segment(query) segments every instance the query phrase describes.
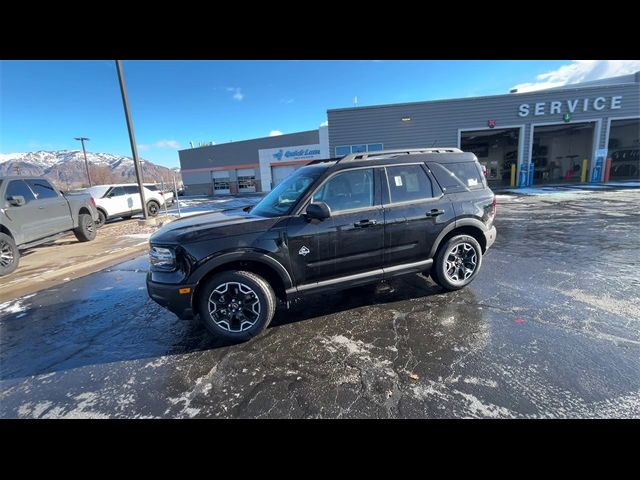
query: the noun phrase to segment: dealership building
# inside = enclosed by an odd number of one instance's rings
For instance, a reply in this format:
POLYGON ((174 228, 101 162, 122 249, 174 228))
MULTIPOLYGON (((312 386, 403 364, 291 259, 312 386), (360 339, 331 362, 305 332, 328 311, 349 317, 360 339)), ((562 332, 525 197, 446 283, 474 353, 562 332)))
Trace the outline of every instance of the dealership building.
POLYGON ((179 151, 183 178, 188 194, 222 194, 270 190, 295 169, 317 158, 341 157, 347 154, 388 149, 455 146, 474 153, 486 168, 490 186, 519 186, 632 179, 640 179, 640 71, 634 74, 525 93, 512 92, 502 95, 334 109, 327 110, 328 125, 316 130, 179 151))

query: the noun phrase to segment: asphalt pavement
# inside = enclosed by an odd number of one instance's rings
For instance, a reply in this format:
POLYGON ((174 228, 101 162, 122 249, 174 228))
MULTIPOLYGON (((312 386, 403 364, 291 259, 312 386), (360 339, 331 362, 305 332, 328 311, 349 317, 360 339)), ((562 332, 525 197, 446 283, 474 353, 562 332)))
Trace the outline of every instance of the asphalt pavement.
POLYGON ((420 274, 393 279, 390 292, 367 286, 307 299, 288 311, 280 307, 270 328, 256 339, 242 345, 226 345, 212 339, 198 323, 180 320, 148 299, 144 284, 148 257, 142 257, 38 293, 0 304, 0 418, 143 418, 254 417, 429 418, 487 417, 491 418, 640 417, 640 190, 607 192, 568 193, 535 197, 499 196, 496 242, 484 259, 481 273, 468 288, 448 294, 420 274))

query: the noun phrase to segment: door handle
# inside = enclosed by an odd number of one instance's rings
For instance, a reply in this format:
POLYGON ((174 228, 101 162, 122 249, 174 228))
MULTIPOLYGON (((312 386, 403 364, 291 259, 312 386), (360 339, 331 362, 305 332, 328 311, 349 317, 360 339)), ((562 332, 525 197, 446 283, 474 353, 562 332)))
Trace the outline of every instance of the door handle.
POLYGON ((42 206, 39 206, 38 209, 40 210, 42 210, 46 207, 42 206))
POLYGON ((373 225, 377 224, 377 221, 375 220, 361 220, 361 221, 354 223, 354 227, 359 228, 364 228, 373 225))
POLYGON ((428 212, 426 212, 426 216, 429 217, 436 217, 445 213, 445 211, 441 209, 433 209, 428 212))

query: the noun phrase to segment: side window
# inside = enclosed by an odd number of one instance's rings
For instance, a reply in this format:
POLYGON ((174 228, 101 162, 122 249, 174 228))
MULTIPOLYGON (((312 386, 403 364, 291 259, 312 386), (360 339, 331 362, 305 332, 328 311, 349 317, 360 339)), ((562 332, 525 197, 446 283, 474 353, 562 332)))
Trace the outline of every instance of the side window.
POLYGON ((27 182, 38 199, 56 198, 58 195, 55 189, 51 185, 48 181, 39 179, 37 180, 27 180, 27 182))
POLYGON ((465 186, 471 190, 485 188, 482 180, 482 176, 476 162, 460 162, 458 163, 451 163, 443 164, 441 165, 449 171, 462 182, 465 186))
POLYGON ((114 187, 108 195, 110 197, 119 197, 125 195, 125 191, 123 187, 114 187))
POLYGON ((139 193, 139 187, 135 185, 130 185, 132 186, 127 186, 123 187, 124 192, 127 194, 135 194, 139 193))
POLYGON ((359 208, 370 207, 374 205, 374 192, 373 169, 357 169, 337 174, 324 184, 319 190, 314 193, 313 198, 313 202, 324 202, 330 207, 332 212, 337 212, 359 208))
POLYGON ((27 204, 28 203, 35 199, 34 195, 26 183, 22 180, 13 180, 8 184, 5 196, 6 196, 5 200, 9 200, 9 197, 16 196, 23 196, 27 204))
POLYGON ((391 200, 391 203, 395 203, 411 201, 417 201, 431 198, 433 195, 432 186, 427 174, 423 168, 419 165, 398 165, 400 166, 387 167, 386 169, 391 200))

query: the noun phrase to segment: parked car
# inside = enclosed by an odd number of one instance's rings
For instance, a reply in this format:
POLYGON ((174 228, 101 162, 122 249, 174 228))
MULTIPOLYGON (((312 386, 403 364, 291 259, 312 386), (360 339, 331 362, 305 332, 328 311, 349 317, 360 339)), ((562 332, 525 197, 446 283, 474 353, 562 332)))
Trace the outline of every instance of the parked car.
MULTIPOLYGON (((94 186, 81 190, 92 195, 96 202, 99 218, 96 224, 98 228, 104 225, 107 220, 120 217, 124 219, 129 219, 134 215, 142 212, 139 188, 137 184, 112 184, 94 186)), ((158 192, 149 190, 146 186, 143 186, 145 193, 145 198, 148 214, 153 217, 157 216, 161 208, 165 203, 164 197, 158 192)))
POLYGON ((18 267, 21 250, 49 242, 72 231, 80 242, 92 241, 96 235, 95 221, 99 218, 93 197, 86 194, 64 195, 47 180, 39 177, 9 176, 0 178, 0 276, 10 274, 18 267))
POLYGON ((164 199, 167 205, 173 205, 175 202, 175 196, 173 191, 168 185, 164 185, 164 190, 162 185, 158 184, 146 184, 145 182, 144 187, 152 191, 160 194, 164 199))
POLYGON ((147 277, 147 289, 151 298, 183 318, 199 317, 213 334, 234 341, 247 340, 266 328, 274 315, 277 298, 286 304, 310 294, 378 282, 398 275, 425 272, 445 290, 457 290, 467 285, 477 277, 485 253, 495 240, 496 197, 489 188, 476 156, 453 148, 373 152, 349 155, 340 159, 314 161, 293 173, 253 207, 192 216, 172 222, 154 233, 150 239, 150 271, 147 277))

